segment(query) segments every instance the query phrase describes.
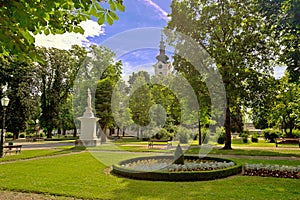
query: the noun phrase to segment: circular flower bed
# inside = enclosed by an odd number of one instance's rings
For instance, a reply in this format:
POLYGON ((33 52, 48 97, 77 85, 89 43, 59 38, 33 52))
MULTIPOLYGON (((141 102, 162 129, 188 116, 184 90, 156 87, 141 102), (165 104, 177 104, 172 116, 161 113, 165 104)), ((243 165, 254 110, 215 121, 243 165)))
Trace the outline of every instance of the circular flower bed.
POLYGON ((255 164, 246 164, 245 166, 244 175, 253 176, 271 177, 286 178, 300 178, 300 166, 296 167, 292 166, 287 166, 271 165, 255 164))
POLYGON ((122 167, 135 170, 144 171, 152 171, 159 170, 172 172, 181 171, 201 171, 214 170, 221 169, 234 166, 235 164, 233 161, 227 162, 226 161, 220 162, 212 160, 205 160, 201 159, 193 160, 185 160, 185 164, 174 164, 172 159, 155 159, 151 158, 151 159, 140 160, 121 165, 121 167, 122 167))
POLYGON ((225 159, 207 157, 199 159, 198 157, 194 156, 185 156, 185 162, 183 165, 179 164, 174 164, 173 157, 171 156, 157 156, 155 157, 145 157, 132 159, 123 161, 117 165, 113 165, 113 173, 119 175, 126 177, 137 179, 152 180, 175 181, 191 181, 208 180, 226 177, 240 173, 242 168, 241 165, 237 165, 233 162, 231 160, 225 159))

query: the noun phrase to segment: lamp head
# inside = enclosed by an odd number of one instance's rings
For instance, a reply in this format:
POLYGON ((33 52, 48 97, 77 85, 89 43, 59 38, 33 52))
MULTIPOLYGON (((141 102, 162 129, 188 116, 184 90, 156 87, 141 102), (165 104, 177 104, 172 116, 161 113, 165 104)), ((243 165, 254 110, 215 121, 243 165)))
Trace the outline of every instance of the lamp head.
POLYGON ((1 99, 1 104, 3 107, 7 107, 9 103, 10 99, 6 96, 1 99))

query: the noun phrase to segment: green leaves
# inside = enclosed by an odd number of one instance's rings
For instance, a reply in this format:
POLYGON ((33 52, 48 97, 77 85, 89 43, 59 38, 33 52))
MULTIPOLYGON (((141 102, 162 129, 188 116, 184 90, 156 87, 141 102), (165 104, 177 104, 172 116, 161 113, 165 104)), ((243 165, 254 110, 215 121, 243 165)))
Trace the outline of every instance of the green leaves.
MULTIPOLYGON (((8 1, 0 10, 0 22, 1 26, 0 39, 1 37, 0 46, 0 56, 17 55, 21 58, 29 58, 29 51, 34 51, 34 37, 30 34, 44 33, 45 35, 54 34, 61 34, 67 31, 79 33, 84 33, 83 29, 79 26, 79 22, 91 19, 92 16, 96 17, 97 22, 101 25, 106 22, 111 26, 116 19, 118 21, 117 10, 123 12, 125 9, 121 0, 111 0, 107 1, 97 0, 89 1, 91 0, 67 0, 63 1, 59 0, 47 1, 33 1, 21 0, 19 1, 8 1)), ((34 59, 38 56, 34 56, 30 59, 34 59)))
POLYGON ((26 42, 26 43, 30 45, 34 43, 34 41, 35 41, 33 36, 29 33, 29 31, 25 29, 26 30, 20 30, 20 31, 26 42))
POLYGON ((109 25, 112 25, 114 21, 114 20, 118 20, 119 19, 117 15, 112 11, 108 11, 108 13, 106 15, 106 20, 109 25))

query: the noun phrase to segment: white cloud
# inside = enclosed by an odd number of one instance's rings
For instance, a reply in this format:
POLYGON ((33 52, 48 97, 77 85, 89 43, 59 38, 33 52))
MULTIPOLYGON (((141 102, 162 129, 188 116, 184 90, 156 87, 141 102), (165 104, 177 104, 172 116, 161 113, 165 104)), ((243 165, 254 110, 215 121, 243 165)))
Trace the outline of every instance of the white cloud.
POLYGON ((170 19, 166 16, 169 14, 158 5, 151 0, 143 0, 143 1, 147 6, 152 7, 156 10, 159 15, 160 18, 165 20, 167 21, 170 19))
POLYGON ((94 21, 90 20, 82 22, 81 21, 80 25, 85 31, 83 35, 79 33, 73 33, 55 34, 57 35, 50 34, 47 36, 43 34, 41 34, 35 35, 35 45, 37 46, 41 46, 49 48, 50 47, 54 47, 60 49, 70 49, 72 45, 86 46, 90 46, 92 44, 88 39, 88 37, 93 37, 97 36, 102 35, 104 34, 104 30, 103 26, 98 25, 98 23, 94 21))

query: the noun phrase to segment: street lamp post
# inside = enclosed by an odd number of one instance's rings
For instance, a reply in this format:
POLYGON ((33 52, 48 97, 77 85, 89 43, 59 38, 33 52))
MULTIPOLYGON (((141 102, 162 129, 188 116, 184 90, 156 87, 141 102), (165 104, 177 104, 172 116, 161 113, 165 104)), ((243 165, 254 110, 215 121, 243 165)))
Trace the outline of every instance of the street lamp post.
POLYGON ((3 108, 3 121, 1 134, 0 149, 0 156, 1 158, 3 157, 3 153, 4 137, 4 133, 5 123, 6 107, 8 106, 10 99, 6 96, 1 99, 1 104, 3 108))
POLYGON ((36 121, 36 138, 38 138, 39 127, 38 122, 39 124, 39 119, 36 119, 35 123, 36 121))

